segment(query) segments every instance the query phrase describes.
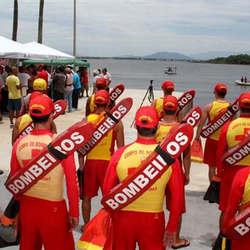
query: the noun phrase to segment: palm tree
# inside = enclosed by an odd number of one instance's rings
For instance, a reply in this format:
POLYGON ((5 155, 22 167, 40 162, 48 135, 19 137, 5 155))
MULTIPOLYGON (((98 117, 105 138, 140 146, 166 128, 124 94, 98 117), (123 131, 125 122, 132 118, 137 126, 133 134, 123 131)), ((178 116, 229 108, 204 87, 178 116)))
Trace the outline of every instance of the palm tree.
POLYGON ((43 37, 43 16, 44 4, 44 0, 40 0, 39 10, 39 14, 38 29, 38 43, 42 43, 43 37))
POLYGON ((17 36, 18 22, 18 0, 14 0, 13 18, 13 27, 12 36, 12 40, 16 41, 17 40, 17 36))

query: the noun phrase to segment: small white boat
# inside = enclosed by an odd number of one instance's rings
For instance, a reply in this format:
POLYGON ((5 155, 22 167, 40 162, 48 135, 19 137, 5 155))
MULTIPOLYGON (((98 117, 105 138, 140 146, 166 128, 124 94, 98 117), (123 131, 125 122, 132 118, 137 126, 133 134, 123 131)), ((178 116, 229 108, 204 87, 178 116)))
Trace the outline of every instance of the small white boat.
POLYGON ((236 79, 235 84, 243 86, 250 86, 250 82, 243 82, 245 81, 242 82, 241 80, 237 80, 236 79))
POLYGON ((177 67, 175 66, 167 66, 165 70, 164 71, 165 74, 172 75, 177 74, 177 67))

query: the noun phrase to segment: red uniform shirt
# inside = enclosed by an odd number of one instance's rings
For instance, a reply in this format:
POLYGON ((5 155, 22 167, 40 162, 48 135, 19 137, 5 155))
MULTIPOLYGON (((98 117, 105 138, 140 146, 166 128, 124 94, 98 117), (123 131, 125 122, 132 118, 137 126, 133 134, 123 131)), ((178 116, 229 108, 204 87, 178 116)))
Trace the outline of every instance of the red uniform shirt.
POLYGON ((243 140, 248 133, 250 129, 250 117, 245 117, 241 115, 240 117, 228 123, 223 126, 221 131, 218 145, 217 156, 217 170, 218 174, 221 178, 220 202, 220 208, 223 212, 226 209, 229 198, 228 198, 231 187, 234 177, 238 171, 242 168, 247 168, 250 164, 249 156, 247 156, 242 160, 233 166, 229 166, 225 165, 222 161, 222 156, 231 148, 235 146, 243 140))
MULTIPOLYGON (((241 169, 240 169, 235 176, 235 177, 232 184, 231 189, 229 196, 230 203, 229 201, 228 203, 224 214, 223 221, 223 226, 226 227, 234 217, 235 216, 237 212, 241 210, 241 207, 248 206, 249 206, 250 198, 250 167, 247 168, 241 169)), ((248 250, 250 245, 250 235, 248 232, 248 237, 243 240, 232 240, 232 250, 248 250)))

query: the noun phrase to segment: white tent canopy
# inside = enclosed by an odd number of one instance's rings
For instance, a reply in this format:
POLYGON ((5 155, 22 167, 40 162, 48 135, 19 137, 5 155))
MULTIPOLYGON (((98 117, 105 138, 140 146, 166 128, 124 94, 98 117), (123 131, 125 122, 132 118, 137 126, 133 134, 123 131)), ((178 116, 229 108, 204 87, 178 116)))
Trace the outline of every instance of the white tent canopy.
POLYGON ((0 58, 4 58, 25 59, 47 59, 51 60, 56 59, 73 59, 74 57, 68 54, 62 52, 53 48, 49 47, 45 45, 34 42, 32 42, 24 44, 19 43, 9 39, 2 36, 0 36, 0 58))
POLYGON ((25 58, 25 52, 22 44, 9 39, 2 36, 0 36, 0 57, 3 58, 25 58))
POLYGON ((32 58, 49 59, 58 59, 65 58, 71 59, 75 57, 55 49, 39 43, 35 42, 29 42, 31 43, 27 43, 23 44, 26 55, 28 58, 32 58))

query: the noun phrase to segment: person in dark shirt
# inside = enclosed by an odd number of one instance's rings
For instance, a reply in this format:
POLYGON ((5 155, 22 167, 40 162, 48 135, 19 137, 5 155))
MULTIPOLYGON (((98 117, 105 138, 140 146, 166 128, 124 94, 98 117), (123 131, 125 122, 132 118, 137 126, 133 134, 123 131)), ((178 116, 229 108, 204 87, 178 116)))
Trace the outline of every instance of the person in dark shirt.
POLYGON ((64 90, 66 82, 66 79, 65 70, 63 66, 59 66, 56 71, 55 75, 53 77, 52 88, 52 92, 53 100, 56 101, 60 99, 64 99, 64 90))

